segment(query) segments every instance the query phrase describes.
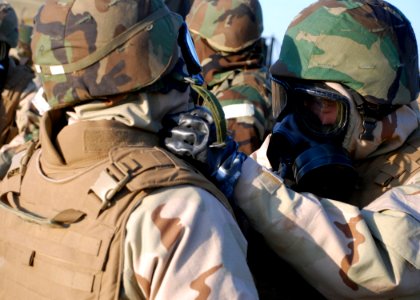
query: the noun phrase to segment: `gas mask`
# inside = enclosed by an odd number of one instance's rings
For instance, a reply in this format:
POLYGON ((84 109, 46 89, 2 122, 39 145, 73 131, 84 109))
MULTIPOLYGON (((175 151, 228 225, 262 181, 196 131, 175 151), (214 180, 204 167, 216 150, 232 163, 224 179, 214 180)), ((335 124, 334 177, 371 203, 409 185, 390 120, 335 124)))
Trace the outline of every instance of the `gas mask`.
POLYGON ((315 82, 305 83, 290 80, 286 81, 272 77, 273 112, 277 118, 277 122, 273 128, 270 142, 267 152, 267 156, 274 171, 278 172, 290 187, 299 192, 310 192, 322 197, 326 197, 344 201, 354 188, 357 175, 347 151, 342 147, 343 140, 347 130, 350 109, 348 99, 322 82, 315 82))

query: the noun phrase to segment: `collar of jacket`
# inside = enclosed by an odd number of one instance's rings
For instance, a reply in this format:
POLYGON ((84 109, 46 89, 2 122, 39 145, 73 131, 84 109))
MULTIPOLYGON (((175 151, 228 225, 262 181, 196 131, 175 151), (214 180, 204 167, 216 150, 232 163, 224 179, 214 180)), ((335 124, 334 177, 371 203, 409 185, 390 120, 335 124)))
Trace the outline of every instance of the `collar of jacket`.
POLYGON ((137 128, 129 127, 117 121, 108 120, 86 121, 82 121, 69 125, 62 126, 64 117, 64 112, 57 110, 46 112, 41 121, 40 132, 41 150, 42 148, 41 163, 44 169, 65 167, 82 168, 90 165, 95 162, 107 158, 110 150, 115 147, 130 146, 141 146, 151 147, 159 145, 159 138, 156 134, 144 131, 137 128))

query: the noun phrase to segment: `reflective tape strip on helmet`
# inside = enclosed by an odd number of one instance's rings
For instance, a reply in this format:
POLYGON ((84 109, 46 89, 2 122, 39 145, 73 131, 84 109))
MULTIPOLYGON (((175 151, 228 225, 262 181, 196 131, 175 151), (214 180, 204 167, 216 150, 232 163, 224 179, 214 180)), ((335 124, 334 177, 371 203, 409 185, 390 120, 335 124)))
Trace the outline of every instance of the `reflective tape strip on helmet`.
POLYGON ((103 58, 107 55, 114 50, 119 47, 130 39, 135 35, 144 30, 151 30, 155 21, 171 13, 165 6, 150 15, 121 34, 116 37, 108 44, 76 62, 62 65, 35 65, 35 69, 37 73, 41 73, 47 75, 53 75, 66 74, 81 70, 95 63, 103 58))
POLYGON ((247 103, 243 103, 239 104, 235 104, 224 106, 223 107, 224 114, 226 119, 245 117, 253 116, 255 113, 255 108, 253 104, 247 103))

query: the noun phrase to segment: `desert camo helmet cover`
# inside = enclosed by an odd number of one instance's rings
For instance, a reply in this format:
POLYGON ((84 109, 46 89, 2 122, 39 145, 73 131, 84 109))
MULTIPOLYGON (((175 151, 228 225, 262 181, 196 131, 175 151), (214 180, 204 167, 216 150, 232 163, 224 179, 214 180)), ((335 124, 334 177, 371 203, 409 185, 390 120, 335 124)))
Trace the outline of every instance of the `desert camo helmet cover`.
POLYGON ((207 40, 210 45, 217 50, 229 52, 236 52, 248 47, 261 38, 263 30, 263 20, 262 9, 258 0, 195 0, 186 19, 191 32, 198 35, 207 40))
POLYGON ((418 51, 415 35, 408 19, 396 8, 387 2, 379 0, 321 0, 311 5, 305 9, 295 18, 286 31, 278 61, 271 67, 270 72, 275 76, 309 80, 317 80, 338 82, 356 91, 367 101, 374 106, 386 105, 391 106, 408 104, 416 99, 419 92, 419 78, 418 51))
POLYGON ((183 21, 180 16, 170 11, 161 0, 94 1, 80 0, 47 0, 36 15, 32 40, 33 57, 35 68, 40 76, 48 102, 53 109, 74 105, 80 102, 139 90, 152 84, 171 70, 179 57, 177 41, 178 33, 183 21))

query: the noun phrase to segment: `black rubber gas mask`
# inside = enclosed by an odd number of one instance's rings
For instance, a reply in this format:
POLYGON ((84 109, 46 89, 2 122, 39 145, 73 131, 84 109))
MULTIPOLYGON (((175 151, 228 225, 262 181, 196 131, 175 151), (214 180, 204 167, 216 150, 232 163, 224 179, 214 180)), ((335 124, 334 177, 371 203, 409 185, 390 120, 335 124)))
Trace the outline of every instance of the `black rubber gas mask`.
POLYGON ((272 77, 273 112, 277 117, 277 122, 273 128, 270 142, 267 152, 267 156, 272 166, 274 171, 278 172, 293 189, 300 192, 310 192, 320 196, 344 201, 354 188, 357 175, 347 152, 342 146, 348 123, 350 109, 348 99, 322 82, 305 83, 294 81, 284 81, 272 77))

